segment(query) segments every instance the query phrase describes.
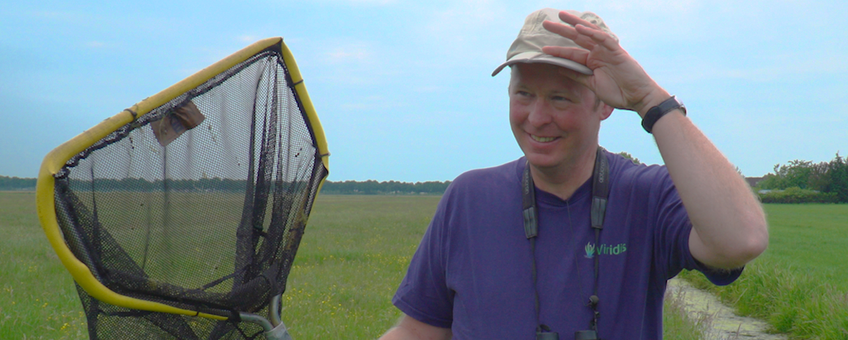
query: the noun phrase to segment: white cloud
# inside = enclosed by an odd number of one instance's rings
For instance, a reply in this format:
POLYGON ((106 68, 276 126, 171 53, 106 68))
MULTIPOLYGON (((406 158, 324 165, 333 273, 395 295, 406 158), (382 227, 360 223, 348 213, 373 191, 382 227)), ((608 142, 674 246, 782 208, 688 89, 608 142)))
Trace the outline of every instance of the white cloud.
POLYGON ((338 5, 368 6, 382 6, 393 5, 399 2, 396 0, 316 0, 315 3, 323 4, 338 5))
POLYGON ((835 54, 815 53, 804 52, 772 56, 746 56, 734 59, 733 64, 728 65, 726 60, 705 60, 676 64, 679 68, 674 74, 664 78, 671 81, 682 83, 695 83, 707 80, 717 80, 724 79, 732 81, 743 81, 755 83, 770 82, 791 79, 833 79, 836 75, 848 73, 848 65, 844 61, 844 57, 835 54))
POLYGON ((101 48, 106 46, 107 45, 103 42, 99 41, 90 41, 86 43, 85 46, 92 48, 101 48))
POLYGON ((354 45, 342 46, 337 47, 325 54, 328 62, 333 63, 364 63, 371 59, 372 54, 369 49, 365 45, 355 44, 354 45))
POLYGON ((397 1, 393 0, 347 0, 347 2, 358 5, 389 5, 397 3, 397 1))
POLYGON ((413 92, 420 93, 436 93, 444 91, 448 88, 447 87, 439 85, 425 85, 421 86, 416 86, 411 89, 413 92))
POLYGON ((389 99, 381 95, 373 95, 369 96, 358 97, 349 101, 339 104, 338 107, 347 111, 364 112, 384 112, 402 107, 402 103, 389 99))
POLYGON ((598 1, 597 5, 618 11, 631 13, 631 15, 638 16, 639 13, 665 12, 690 13, 701 7, 702 2, 694 0, 644 0, 638 1, 622 0, 616 1, 598 1))
POLYGON ((36 12, 32 12, 32 15, 37 18, 47 19, 53 21, 71 23, 82 23, 93 18, 80 12, 62 11, 38 11, 36 12))
POLYGON ((250 44, 258 41, 262 39, 263 38, 255 35, 244 34, 246 35, 241 35, 237 37, 236 38, 237 41, 250 44))
POLYGON ((516 35, 526 13, 516 14, 507 5, 495 0, 465 0, 451 3, 447 6, 424 13, 417 28, 411 32, 414 40, 425 56, 419 60, 421 67, 434 69, 464 67, 481 64, 494 65, 504 57, 507 48, 516 35))
POLYGON ((451 6, 441 11, 435 11, 431 17, 424 19, 426 32, 439 39, 462 43, 473 40, 481 34, 486 33, 503 26, 506 15, 506 10, 498 1, 490 0, 465 0, 451 3, 451 6))

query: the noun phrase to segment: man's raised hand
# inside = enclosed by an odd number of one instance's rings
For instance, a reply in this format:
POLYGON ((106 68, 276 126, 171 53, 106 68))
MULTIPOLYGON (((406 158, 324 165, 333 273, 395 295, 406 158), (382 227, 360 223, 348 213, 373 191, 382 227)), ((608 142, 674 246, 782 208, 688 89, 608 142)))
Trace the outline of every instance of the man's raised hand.
POLYGON ((593 71, 593 75, 586 75, 566 69, 561 70, 562 74, 577 81, 591 89, 603 101, 612 107, 637 111, 642 116, 650 108, 671 96, 648 76, 644 70, 619 44, 617 40, 592 23, 565 11, 560 11, 559 18, 567 24, 545 21, 543 25, 545 29, 570 39, 586 50, 574 47, 550 46, 543 47, 543 52, 547 54, 581 63, 593 71))

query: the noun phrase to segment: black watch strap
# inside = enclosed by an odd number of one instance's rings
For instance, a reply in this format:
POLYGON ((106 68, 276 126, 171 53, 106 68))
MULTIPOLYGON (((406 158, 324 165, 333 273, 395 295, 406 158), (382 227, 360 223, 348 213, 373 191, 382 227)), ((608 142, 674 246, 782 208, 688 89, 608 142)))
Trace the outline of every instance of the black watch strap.
POLYGON ((686 115, 686 109, 682 102, 678 100, 675 96, 671 96, 670 98, 655 106, 648 110, 642 120, 642 127, 649 133, 651 133, 655 123, 666 114, 674 110, 679 108, 684 115, 686 115))

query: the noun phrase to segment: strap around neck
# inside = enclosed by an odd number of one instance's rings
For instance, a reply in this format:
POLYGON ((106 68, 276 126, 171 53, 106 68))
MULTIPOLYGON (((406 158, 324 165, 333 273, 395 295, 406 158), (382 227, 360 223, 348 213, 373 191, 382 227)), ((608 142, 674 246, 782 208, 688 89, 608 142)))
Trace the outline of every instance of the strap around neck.
MULTIPOLYGON (((598 147, 593 172, 593 180, 592 187, 593 195, 591 211, 591 226, 595 231, 595 245, 598 246, 600 232, 603 228, 604 219, 609 192, 609 166, 605 151, 602 147, 598 147)), ((539 299, 538 290, 535 290, 537 279, 535 256, 535 239, 538 235, 538 213, 535 198, 535 186, 530 171, 530 165, 528 160, 523 174, 522 183, 522 199, 525 235, 530 242, 533 258, 531 270, 535 295, 535 306, 537 321, 539 317, 539 299)), ((599 254, 595 254, 594 259, 593 295, 589 299, 589 305, 592 309, 593 316, 590 322, 591 334, 597 335, 597 325, 600 314, 598 310, 598 292, 599 254)), ((540 324, 537 332, 544 330, 548 326, 540 324)))
MULTIPOLYGON (((592 185, 593 195, 591 214, 591 222, 592 228, 599 229, 603 228, 604 217, 609 193, 609 164, 603 147, 598 147, 593 172, 593 181, 592 185)), ((525 234, 528 239, 538 236, 538 213, 536 208, 535 195, 535 186, 530 171, 530 165, 528 161, 525 168, 522 180, 522 198, 525 234)))
POLYGON ((607 158, 602 147, 598 147, 594 168, 593 181, 593 198, 591 212, 591 218, 592 228, 599 229, 603 228, 604 217, 609 193, 609 167, 607 158))

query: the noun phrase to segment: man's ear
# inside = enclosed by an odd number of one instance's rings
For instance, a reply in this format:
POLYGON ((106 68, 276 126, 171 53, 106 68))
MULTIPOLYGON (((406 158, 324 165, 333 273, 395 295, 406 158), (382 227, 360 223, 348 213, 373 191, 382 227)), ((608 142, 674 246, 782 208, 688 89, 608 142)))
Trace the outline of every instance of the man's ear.
POLYGON ((610 117, 614 109, 613 107, 609 105, 602 101, 601 100, 600 105, 598 105, 597 111, 601 116, 601 121, 605 120, 610 117))

